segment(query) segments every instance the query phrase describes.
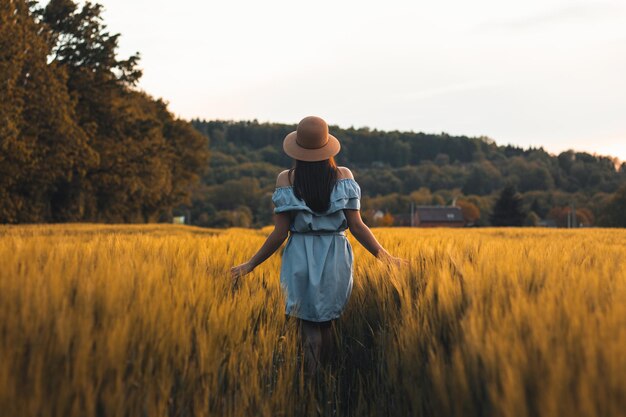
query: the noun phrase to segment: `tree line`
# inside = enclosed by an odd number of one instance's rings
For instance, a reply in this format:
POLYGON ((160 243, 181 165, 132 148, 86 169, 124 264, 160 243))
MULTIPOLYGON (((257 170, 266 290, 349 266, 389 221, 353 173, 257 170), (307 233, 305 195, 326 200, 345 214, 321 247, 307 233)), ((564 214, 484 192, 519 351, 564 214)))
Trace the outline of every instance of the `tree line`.
POLYGON ((51 0, 45 7, 36 2, 21 0, 0 0, 0 174, 0 223, 86 221, 109 222, 143 222, 169 219, 174 208, 190 201, 192 186, 208 166, 208 139, 185 121, 175 118, 168 110, 165 102, 153 98, 135 87, 142 74, 138 66, 139 54, 123 59, 117 55, 119 34, 110 34, 102 20, 102 6, 87 2, 81 6, 73 0, 51 0))
MULTIPOLYGON (((617 158, 568 150, 553 156, 541 147, 525 149, 510 145, 498 145, 491 138, 430 134, 419 132, 380 131, 376 129, 330 126, 330 130, 341 140, 342 150, 336 157, 338 164, 350 167, 363 190, 362 215, 371 224, 376 224, 374 213, 380 210, 386 214, 385 225, 404 224, 398 220, 408 215, 411 203, 421 205, 448 205, 454 203, 462 208, 468 224, 481 226, 498 225, 493 215, 497 200, 505 189, 520 198, 519 208, 524 215, 522 225, 537 225, 540 220, 548 219, 558 226, 564 225, 571 206, 575 207, 577 218, 585 226, 599 225, 604 226, 618 225, 623 215, 613 208, 619 199, 618 188, 626 186, 626 163, 618 164, 617 158)), ((292 160, 282 152, 282 141, 285 135, 295 129, 295 125, 249 121, 199 120, 192 120, 193 125, 211 140, 211 154, 208 170, 192 194, 193 205, 187 207, 195 224, 214 227, 239 226, 259 226, 271 223, 272 207, 271 198, 277 173, 292 166, 292 160)))

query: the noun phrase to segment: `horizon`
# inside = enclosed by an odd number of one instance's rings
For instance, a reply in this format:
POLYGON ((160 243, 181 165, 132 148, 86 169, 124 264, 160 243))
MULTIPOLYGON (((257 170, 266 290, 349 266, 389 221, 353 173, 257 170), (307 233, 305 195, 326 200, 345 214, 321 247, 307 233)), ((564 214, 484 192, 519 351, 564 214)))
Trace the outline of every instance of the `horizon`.
POLYGON ((533 0, 519 4, 502 4, 493 0, 483 0, 470 4, 455 0, 432 4, 414 4, 395 0, 380 8, 377 3, 349 1, 336 4, 325 0, 313 7, 276 0, 260 4, 240 0, 226 3, 207 3, 196 0, 184 0, 180 2, 103 0, 104 22, 112 33, 120 33, 119 50, 123 57, 139 51, 143 76, 137 87, 154 96, 164 98, 172 112, 183 119, 261 120, 273 123, 296 124, 304 115, 317 114, 333 126, 362 126, 385 131, 445 132, 454 136, 489 137, 499 144, 540 148, 554 154, 571 149, 626 161, 626 124, 622 115, 626 105, 626 81, 622 75, 626 70, 626 5, 617 0, 533 0))

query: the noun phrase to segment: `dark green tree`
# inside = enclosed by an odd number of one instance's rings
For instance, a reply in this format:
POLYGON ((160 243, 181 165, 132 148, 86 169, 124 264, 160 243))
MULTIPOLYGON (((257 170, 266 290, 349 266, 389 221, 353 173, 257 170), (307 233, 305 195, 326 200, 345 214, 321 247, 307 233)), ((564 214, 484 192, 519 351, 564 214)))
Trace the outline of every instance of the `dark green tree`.
POLYGON ((501 192, 498 199, 495 204, 490 217, 491 225, 496 226, 522 226, 526 217, 526 213, 522 210, 522 199, 513 186, 506 186, 501 192))
POLYGON ((465 179, 462 189, 463 193, 467 195, 473 194, 480 195, 485 195, 490 193, 495 189, 500 186, 501 179, 501 175, 497 168, 495 168, 490 162, 473 163, 469 175, 465 179))
POLYGON ((600 226, 611 227, 626 227, 626 182, 616 192, 602 211, 598 222, 600 226))

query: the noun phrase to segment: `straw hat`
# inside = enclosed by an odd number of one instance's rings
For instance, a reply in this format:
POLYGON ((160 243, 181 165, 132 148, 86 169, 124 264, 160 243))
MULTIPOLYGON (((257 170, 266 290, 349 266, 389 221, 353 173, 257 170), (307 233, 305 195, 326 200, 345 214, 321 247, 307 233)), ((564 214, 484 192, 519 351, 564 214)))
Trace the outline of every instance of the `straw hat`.
POLYGON ((339 152, 341 146, 337 138, 329 134, 328 125, 322 118, 314 116, 308 116, 301 120, 297 126, 297 130, 290 133, 286 136, 283 142, 283 149, 287 155, 295 159, 305 161, 319 161, 327 159, 335 155, 339 152))

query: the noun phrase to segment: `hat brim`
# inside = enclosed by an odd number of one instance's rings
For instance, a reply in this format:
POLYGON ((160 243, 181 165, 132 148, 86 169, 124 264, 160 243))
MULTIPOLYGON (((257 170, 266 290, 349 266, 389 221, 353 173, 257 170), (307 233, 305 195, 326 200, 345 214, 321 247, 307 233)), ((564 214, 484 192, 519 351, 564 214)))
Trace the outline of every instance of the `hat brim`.
POLYGON ((297 131, 293 131, 286 136, 283 142, 283 149, 286 154, 292 158, 299 160, 311 162, 314 161, 319 161, 327 159, 335 155, 340 151, 341 147, 340 143, 337 138, 330 134, 328 136, 328 142, 323 147, 312 149, 301 147, 296 141, 297 135, 297 131))

